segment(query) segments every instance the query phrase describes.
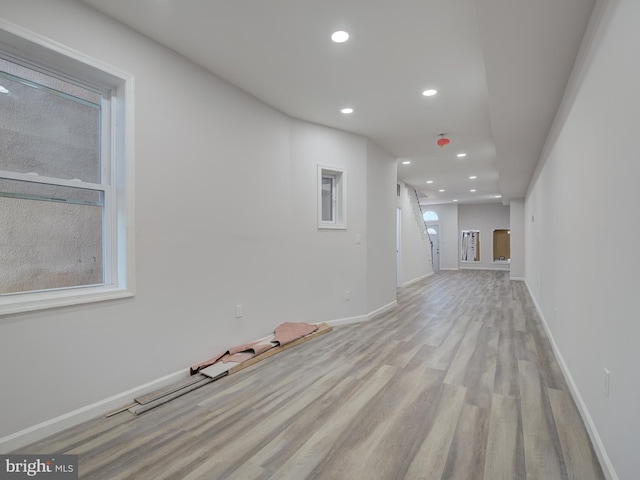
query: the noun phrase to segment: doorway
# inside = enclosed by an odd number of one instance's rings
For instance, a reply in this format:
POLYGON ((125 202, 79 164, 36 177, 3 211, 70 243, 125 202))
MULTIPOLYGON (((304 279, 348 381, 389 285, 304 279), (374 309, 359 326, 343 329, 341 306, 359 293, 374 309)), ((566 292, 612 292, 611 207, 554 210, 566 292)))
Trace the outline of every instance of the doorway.
POLYGON ((439 225, 427 225, 427 231, 432 243, 432 265, 434 273, 440 271, 440 229, 439 225))
POLYGON ((397 287, 402 287, 402 268, 401 247, 402 217, 402 209, 397 207, 396 244, 396 260, 397 266, 396 271, 397 283, 396 281, 397 287))
POLYGON ((510 261, 510 229, 495 229, 493 232, 493 262, 506 262, 510 261))

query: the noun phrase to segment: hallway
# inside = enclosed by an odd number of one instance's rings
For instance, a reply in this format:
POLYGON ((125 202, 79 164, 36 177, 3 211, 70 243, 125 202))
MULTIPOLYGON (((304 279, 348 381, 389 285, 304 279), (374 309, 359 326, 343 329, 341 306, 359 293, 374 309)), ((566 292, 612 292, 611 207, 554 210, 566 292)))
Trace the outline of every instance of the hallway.
POLYGON ((555 358, 524 283, 510 281, 508 272, 476 271, 442 272, 398 291, 398 307, 366 323, 334 327, 334 331, 208 385, 137 417, 126 411, 110 418, 99 418, 21 449, 20 453, 66 453, 79 455, 80 478, 109 479, 355 479, 430 479, 604 479, 586 431, 555 358))

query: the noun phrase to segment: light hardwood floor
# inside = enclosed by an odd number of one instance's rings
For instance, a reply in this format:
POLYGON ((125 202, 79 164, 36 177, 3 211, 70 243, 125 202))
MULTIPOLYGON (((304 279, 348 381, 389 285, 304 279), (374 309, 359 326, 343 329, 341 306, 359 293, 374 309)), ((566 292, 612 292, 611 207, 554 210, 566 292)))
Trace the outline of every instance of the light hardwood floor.
POLYGON ((483 271, 442 272, 398 292, 398 307, 363 324, 334 327, 334 331, 267 359, 240 372, 207 385, 137 417, 128 412, 94 420, 20 449, 20 453, 79 454, 80 479, 227 479, 248 480, 271 479, 388 479, 585 480, 605 478, 524 283, 509 281, 508 273, 483 271))

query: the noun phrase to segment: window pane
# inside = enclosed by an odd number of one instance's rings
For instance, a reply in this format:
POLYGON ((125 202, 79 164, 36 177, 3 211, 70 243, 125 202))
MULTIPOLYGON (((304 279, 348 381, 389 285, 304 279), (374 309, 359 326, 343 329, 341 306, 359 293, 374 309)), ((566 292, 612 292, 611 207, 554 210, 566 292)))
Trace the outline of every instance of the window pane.
POLYGON ((86 182, 100 183, 100 104, 79 97, 96 97, 95 93, 87 91, 87 95, 76 96, 81 87, 69 84, 65 89, 62 81, 55 78, 46 83, 46 75, 25 69, 10 68, 12 64, 1 60, 0 65, 0 106, 0 169, 22 173, 34 172, 44 176, 66 179, 78 178, 86 182), (22 76, 14 75, 19 72, 22 76))
POLYGON ((103 284, 103 193, 99 191, 15 181, 3 179, 0 184, 0 294, 78 286, 103 284))
POLYGON ((322 176, 322 221, 332 222, 334 221, 333 214, 334 180, 334 178, 330 176, 322 176))
POLYGON ((437 221, 439 218, 436 212, 432 211, 426 211, 425 213, 424 211, 423 217, 424 221, 437 221))

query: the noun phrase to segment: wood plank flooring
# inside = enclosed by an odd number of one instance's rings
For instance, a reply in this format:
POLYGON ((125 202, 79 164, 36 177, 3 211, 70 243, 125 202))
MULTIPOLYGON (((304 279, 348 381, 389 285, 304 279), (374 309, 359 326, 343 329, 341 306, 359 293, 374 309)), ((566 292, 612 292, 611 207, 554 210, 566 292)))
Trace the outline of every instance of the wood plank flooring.
POLYGON ((411 480, 462 479, 511 480, 530 479, 551 480, 604 478, 588 436, 524 284, 510 281, 507 273, 484 271, 443 272, 398 291, 398 307, 363 324, 335 327, 332 332, 207 385, 137 417, 126 411, 109 418, 99 418, 20 449, 19 453, 78 454, 80 479, 227 479, 250 480, 280 479, 411 480))

